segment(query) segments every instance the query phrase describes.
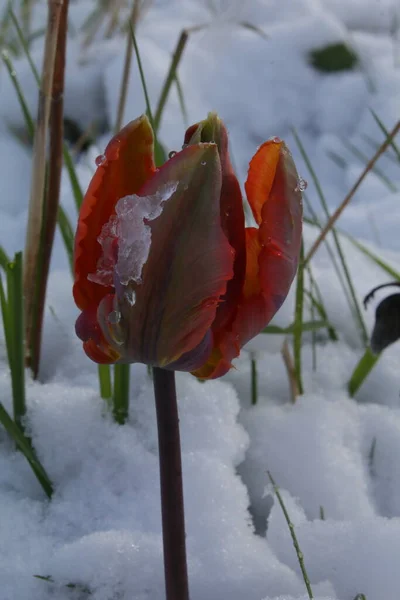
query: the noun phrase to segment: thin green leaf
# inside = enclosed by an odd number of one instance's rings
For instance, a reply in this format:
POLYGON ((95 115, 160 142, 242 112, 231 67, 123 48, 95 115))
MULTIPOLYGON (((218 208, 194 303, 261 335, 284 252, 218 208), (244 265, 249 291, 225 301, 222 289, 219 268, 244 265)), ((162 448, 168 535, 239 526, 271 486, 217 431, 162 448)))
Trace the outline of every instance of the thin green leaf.
POLYGON ((9 321, 8 326, 12 341, 11 346, 12 360, 9 360, 11 371, 12 388, 14 421, 24 432, 23 419, 26 413, 25 390, 25 354, 24 331, 23 287, 22 280, 22 251, 15 255, 14 261, 9 263, 7 267, 8 317, 9 321))
POLYGON ((21 44, 30 66, 32 72, 35 78, 38 85, 40 84, 40 78, 39 73, 32 59, 29 49, 29 45, 20 26, 17 18, 12 8, 10 6, 10 16, 17 33, 18 38, 21 44))
MULTIPOLYGON (((282 327, 275 325, 269 325, 263 329, 261 333, 266 334, 283 335, 287 335, 294 334, 296 325, 293 323, 286 327, 282 327)), ((329 327, 329 322, 325 320, 320 321, 315 321, 303 322, 301 326, 303 332, 315 331, 319 329, 329 327)))
MULTIPOLYGON (((372 115, 379 127, 383 133, 386 139, 389 137, 390 133, 389 131, 384 124, 375 111, 371 108, 370 107, 370 111, 372 115)), ((394 151, 399 161, 400 161, 400 150, 394 140, 392 139, 390 143, 390 145, 394 151)))
POLYGON ((301 346, 303 327, 304 288, 304 246, 302 241, 301 247, 299 263, 297 274, 296 297, 295 303, 294 328, 293 348, 294 356, 294 368, 298 391, 301 396, 303 393, 303 388, 301 366, 301 346))
POLYGON ((254 353, 251 353, 250 360, 251 358, 251 401, 253 406, 257 404, 258 398, 258 382, 257 361, 254 353))
POLYGON ((53 493, 53 486, 45 470, 38 459, 29 441, 23 434, 17 424, 12 420, 2 403, 0 403, 0 422, 8 433, 13 439, 19 449, 25 457, 32 469, 48 498, 51 498, 53 493))
POLYGON ((74 232, 71 224, 69 219, 61 205, 59 205, 57 219, 61 235, 63 239, 64 245, 67 252, 69 263, 72 274, 73 272, 73 263, 74 241, 74 232))
POLYGON ((188 30, 183 30, 180 35, 179 39, 172 57, 171 64, 161 91, 160 97, 157 106, 154 117, 154 129, 157 133, 161 122, 162 116, 168 97, 172 84, 176 79, 176 72, 184 51, 189 35, 188 30))
POLYGON ((7 353, 8 360, 10 371, 12 371, 13 365, 12 366, 13 354, 12 345, 11 320, 9 314, 9 308, 2 278, 0 274, 0 305, 2 316, 3 327, 7 353))
MULTIPOLYGON (((366 348, 368 341, 368 333, 357 298, 345 257, 335 228, 332 228, 332 233, 337 252, 342 266, 343 271, 351 297, 353 306, 353 313, 359 328, 361 340, 366 348)), ((330 216, 328 207, 321 185, 303 145, 295 129, 293 127, 292 130, 296 143, 308 169, 314 184, 323 209, 328 220, 329 220, 330 216)))
POLYGON ((345 232, 340 233, 345 237, 357 248, 363 253, 371 260, 385 271, 389 275, 398 281, 400 281, 400 273, 393 268, 389 265, 381 258, 359 241, 349 234, 345 232))
POLYGON ((114 368, 114 382, 113 405, 113 415, 116 422, 121 425, 125 423, 128 417, 129 411, 129 398, 130 376, 130 364, 116 364, 114 368))
POLYGON ((12 82, 13 85, 16 92, 21 109, 22 110, 28 133, 32 140, 34 135, 35 126, 28 107, 26 102, 14 68, 11 60, 7 52, 8 51, 2 51, 2 58, 12 82))
POLYGON ((76 172, 73 160, 67 144, 64 141, 63 148, 63 156, 65 165, 70 179, 71 187, 73 194, 77 211, 79 213, 83 198, 83 194, 76 172))
POLYGON ((110 365, 98 365, 98 373, 100 389, 100 395, 104 400, 109 401, 112 397, 112 391, 111 374, 110 365))
POLYGON ((278 499, 280 505, 290 533, 296 553, 303 578, 307 591, 310 600, 314 598, 312 590, 311 585, 305 565, 304 556, 300 548, 295 531, 294 526, 290 519, 289 515, 278 487, 269 471, 267 471, 268 476, 273 487, 274 492, 278 499))
POLYGON ((175 81, 177 89, 178 97, 184 124, 185 128, 187 128, 189 123, 188 120, 188 113, 185 100, 182 86, 177 71, 175 74, 175 81))
POLYGON ((380 354, 378 355, 373 354, 370 348, 367 348, 364 354, 356 366, 354 370, 348 383, 348 391, 351 397, 355 395, 380 358, 380 354))
POLYGON ((0 246, 0 267, 2 267, 4 271, 5 269, 6 271, 7 265, 11 260, 2 246, 0 246))
MULTIPOLYGON (((361 161, 364 165, 368 163, 369 157, 360 150, 352 143, 342 138, 343 145, 357 158, 361 161)), ((371 170, 375 175, 381 179, 381 180, 387 187, 391 192, 397 192, 398 189, 380 168, 375 165, 371 170)))

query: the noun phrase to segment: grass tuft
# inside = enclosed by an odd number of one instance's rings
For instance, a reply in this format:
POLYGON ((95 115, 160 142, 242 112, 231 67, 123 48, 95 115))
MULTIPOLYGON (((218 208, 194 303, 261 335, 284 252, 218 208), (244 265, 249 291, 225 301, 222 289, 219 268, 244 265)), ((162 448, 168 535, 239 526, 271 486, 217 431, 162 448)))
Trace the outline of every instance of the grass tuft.
POLYGON ((295 532, 294 524, 291 522, 290 517, 287 510, 281 495, 278 487, 269 471, 267 471, 268 476, 273 487, 274 492, 277 497, 283 513, 291 535, 293 543, 299 563, 303 578, 307 591, 310 600, 314 598, 310 582, 305 565, 303 552, 302 554, 295 532))

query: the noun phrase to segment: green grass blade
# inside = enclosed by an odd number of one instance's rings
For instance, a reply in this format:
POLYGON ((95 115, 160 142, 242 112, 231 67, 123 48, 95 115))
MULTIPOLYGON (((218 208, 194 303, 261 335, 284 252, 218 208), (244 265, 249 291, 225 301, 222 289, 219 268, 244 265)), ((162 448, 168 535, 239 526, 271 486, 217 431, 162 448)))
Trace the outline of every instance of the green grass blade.
POLYGON ((4 269, 2 270, 6 270, 8 264, 11 260, 10 258, 2 246, 0 246, 0 267, 4 269))
POLYGON ((59 204, 57 221, 67 254, 71 271, 73 274, 73 263, 74 241, 74 233, 69 219, 61 205, 59 204))
POLYGON ((299 264, 297 274, 296 296, 295 303, 294 329, 293 340, 294 364, 294 369, 299 395, 303 395, 303 388, 301 366, 301 346, 303 326, 304 291, 304 246, 302 241, 301 246, 299 264))
POLYGON ((100 389, 100 396, 105 400, 110 400, 112 397, 112 392, 111 371, 109 365, 98 365, 98 373, 100 389))
MULTIPOLYGON (((296 326, 295 323, 293 323, 286 327, 282 327, 275 325, 269 325, 263 329, 261 333, 266 334, 283 335, 287 335, 294 334, 296 326)), ((326 320, 322 320, 320 321, 304 321, 301 326, 303 332, 307 332, 314 331, 318 330, 322 328, 326 328, 331 324, 326 320)), ((308 291, 304 290, 305 294, 308 291)))
POLYGON ((22 278, 23 265, 22 264, 22 251, 15 255, 14 261, 9 263, 7 269, 7 279, 9 332, 12 338, 11 350, 12 354, 12 361, 10 361, 13 402, 14 421, 20 428, 24 432, 23 419, 26 413, 25 390, 25 359, 24 326, 23 289, 22 278))
POLYGON ((177 72, 175 75, 175 81, 177 89, 178 97, 182 115, 185 128, 188 128, 189 124, 188 117, 188 113, 184 96, 183 89, 177 72))
POLYGON ((373 354, 370 348, 367 348, 364 354, 356 366, 348 383, 348 391, 351 397, 355 395, 380 358, 380 354, 378 355, 373 354))
POLYGON ((359 241, 349 234, 344 232, 340 233, 345 237, 357 248, 363 253, 372 261, 384 270, 388 275, 392 277, 398 281, 400 281, 400 273, 393 268, 389 265, 381 258, 359 241))
POLYGON ((34 135, 35 126, 25 99, 10 57, 6 51, 2 51, 2 58, 7 70, 17 95, 20 106, 23 113, 24 118, 29 135, 32 140, 34 135))
POLYGON ((289 515, 278 487, 269 471, 267 471, 268 476, 273 487, 274 492, 277 497, 285 519, 288 526, 289 530, 297 556, 299 564, 307 591, 310 600, 314 598, 312 590, 311 585, 305 565, 303 552, 302 554, 295 532, 294 526, 290 519, 289 515))
MULTIPOLYGON (((370 107, 370 111, 372 115, 379 127, 383 133, 386 139, 390 136, 390 132, 389 131, 384 124, 375 111, 371 108, 370 107)), ((390 143, 390 144, 396 155, 398 160, 400 161, 400 150, 394 140, 392 139, 390 143)))
POLYGON ((124 364, 117 364, 114 368, 114 383, 113 406, 113 415, 116 422, 121 425, 125 423, 129 413, 129 397, 130 375, 130 365, 124 364))
MULTIPOLYGON (((350 294, 352 300, 353 310, 353 314, 358 325, 361 339, 365 348, 368 344, 368 335, 366 326, 362 314, 360 306, 358 301, 344 254, 342 250, 338 235, 334 227, 332 229, 332 233, 337 253, 338 253, 341 264, 350 294)), ((328 220, 330 217, 329 209, 321 186, 319 180, 302 143, 295 129, 293 127, 292 130, 295 140, 303 159, 305 162, 314 184, 323 209, 328 220)))
POLYGON ((257 404, 258 398, 258 382, 257 361, 254 353, 251 353, 250 357, 251 361, 251 402, 253 406, 257 404))
POLYGON ((48 498, 51 498, 53 493, 53 486, 45 470, 38 459, 28 439, 23 434, 18 426, 11 418, 2 404, 0 402, 0 422, 8 433, 13 439, 19 449, 25 457, 32 469, 48 498))
POLYGON ((11 372, 13 367, 12 362, 13 358, 12 341, 11 322, 9 314, 9 308, 2 278, 0 274, 0 305, 2 316, 3 327, 6 346, 8 361, 10 370, 11 372))
POLYGON ((71 187, 73 194, 77 211, 79 213, 83 198, 83 194, 76 172, 73 160, 67 144, 64 141, 63 148, 63 153, 64 163, 68 173, 70 180, 71 187))
POLYGON ((154 116, 154 128, 157 133, 161 122, 162 116, 168 97, 172 84, 176 79, 177 69, 183 54, 189 35, 187 31, 183 30, 180 35, 177 45, 173 54, 169 70, 162 88, 160 96, 154 116))
POLYGON ((133 45, 137 61, 144 95, 146 104, 146 111, 154 133, 154 146, 156 166, 160 166, 166 161, 166 154, 161 144, 159 143, 157 135, 157 129, 155 125, 155 120, 152 113, 150 101, 146 82, 143 67, 137 42, 134 30, 131 22, 129 23, 133 45))
MULTIPOLYGON (((369 162, 369 157, 361 151, 352 143, 346 140, 342 139, 343 144, 354 156, 362 162, 364 166, 369 162)), ((376 176, 380 178, 382 182, 386 185, 390 192, 394 192, 398 191, 398 189, 385 174, 380 168, 375 165, 371 170, 376 176)))
POLYGON ((17 18, 12 8, 10 6, 10 16, 16 31, 19 40, 29 63, 32 72, 39 86, 40 82, 40 76, 38 71, 33 61, 29 50, 29 46, 22 30, 20 26, 17 18))
MULTIPOLYGON (((347 288, 346 283, 339 266, 336 257, 332 248, 326 237, 323 242, 325 246, 332 263, 334 269, 338 279, 341 285, 344 295, 346 299, 351 313, 353 314, 353 306, 351 297, 347 288)), ((303 197, 305 205, 312 216, 312 220, 311 220, 304 216, 304 221, 309 224, 316 227, 322 231, 323 227, 319 220, 317 215, 308 199, 306 194, 303 194, 303 197)), ((321 303, 322 301, 322 297, 320 297, 321 303)))

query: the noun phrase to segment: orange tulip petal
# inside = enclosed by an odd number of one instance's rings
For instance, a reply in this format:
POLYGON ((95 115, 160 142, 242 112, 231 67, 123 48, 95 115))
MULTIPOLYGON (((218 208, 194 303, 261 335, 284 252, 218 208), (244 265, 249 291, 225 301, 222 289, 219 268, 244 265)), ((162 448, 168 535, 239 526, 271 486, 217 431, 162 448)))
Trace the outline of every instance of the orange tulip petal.
POLYGON ((222 333, 217 343, 218 353, 215 349, 207 364, 195 374, 206 379, 219 377, 228 370, 231 360, 239 354, 239 349, 259 333, 269 322, 283 303, 289 290, 297 269, 301 242, 302 222, 302 201, 298 175, 290 153, 283 142, 269 141, 262 145, 250 163, 249 174, 246 184, 248 199, 260 228, 246 228, 246 276, 243 288, 243 296, 238 308, 235 320, 230 330, 222 333), (280 151, 277 158, 277 147, 280 151))
POLYGON ((81 207, 75 241, 74 269, 75 279, 73 291, 76 304, 82 311, 93 305, 97 306, 103 297, 112 291, 111 286, 104 285, 88 280, 88 275, 96 272, 98 261, 102 254, 102 249, 97 239, 101 232, 103 226, 114 212, 117 201, 121 198, 137 192, 155 171, 153 156, 153 133, 149 121, 145 115, 131 122, 110 141, 103 156, 99 158, 99 164, 90 184, 81 207))

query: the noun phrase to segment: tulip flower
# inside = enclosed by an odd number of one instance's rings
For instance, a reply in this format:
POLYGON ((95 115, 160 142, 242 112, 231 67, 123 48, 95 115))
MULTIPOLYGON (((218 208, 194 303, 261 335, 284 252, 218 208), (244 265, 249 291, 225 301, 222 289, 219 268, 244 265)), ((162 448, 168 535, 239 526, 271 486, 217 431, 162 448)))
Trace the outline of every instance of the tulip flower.
POLYGON ((76 331, 88 356, 97 363, 141 363, 172 370, 190 371, 199 378, 208 379, 222 376, 230 369, 242 346, 262 331, 283 303, 296 272, 300 248, 302 224, 301 184, 291 154, 283 141, 275 137, 260 146, 250 163, 245 189, 256 226, 246 228, 241 190, 229 159, 227 129, 214 113, 209 118, 187 129, 182 150, 176 153, 159 169, 155 167, 153 152, 153 133, 147 117, 143 116, 129 124, 111 140, 103 155, 97 159, 97 168, 84 199, 80 213, 75 243, 75 270, 74 299, 81 312, 76 324, 76 331))
POLYGON ((158 431, 166 600, 189 600, 178 410, 174 376, 174 370, 189 371, 203 379, 219 377, 227 372, 241 347, 264 328, 284 301, 296 272, 300 248, 302 219, 301 186, 291 155, 283 141, 277 138, 264 142, 251 161, 245 188, 256 226, 246 228, 241 191, 229 158, 227 132, 219 118, 212 113, 206 120, 189 128, 185 136, 183 150, 174 153, 160 169, 155 167, 153 152, 153 131, 145 115, 129 124, 111 140, 103 156, 97 159, 97 168, 81 207, 75 243, 75 267, 74 298, 81 312, 76 324, 76 331, 88 356, 97 363, 144 363, 152 366, 158 431))

